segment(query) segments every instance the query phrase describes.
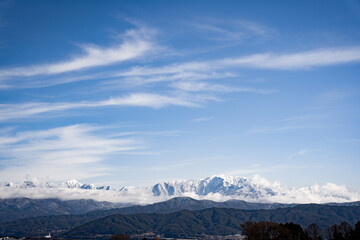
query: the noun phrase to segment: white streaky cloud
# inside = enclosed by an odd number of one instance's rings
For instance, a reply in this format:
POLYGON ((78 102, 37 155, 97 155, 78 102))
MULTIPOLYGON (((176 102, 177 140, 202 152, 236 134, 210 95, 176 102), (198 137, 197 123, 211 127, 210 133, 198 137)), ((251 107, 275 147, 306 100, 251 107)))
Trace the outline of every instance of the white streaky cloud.
POLYGON ((191 81, 177 81, 172 84, 172 88, 173 86, 174 88, 186 91, 195 92, 201 91, 220 92, 228 92, 237 91, 235 90, 237 89, 226 86, 219 84, 210 84, 206 82, 201 82, 195 81, 197 82, 191 81))
POLYGON ((242 57, 222 60, 222 65, 244 66, 267 69, 294 70, 315 67, 335 65, 343 64, 352 62, 356 62, 360 61, 360 49, 359 45, 354 47, 348 47, 330 48, 318 49, 302 52, 295 53, 277 54, 270 53, 264 54, 258 54, 242 57))
MULTIPOLYGON (((211 69, 213 66, 212 62, 198 62, 192 61, 194 62, 176 63, 175 63, 159 67, 152 68, 146 67, 140 67, 138 66, 134 67, 127 71, 121 72, 114 74, 114 76, 122 77, 126 77, 145 76, 158 75, 160 76, 166 74, 182 74, 190 72, 194 73, 203 72, 207 71, 212 72, 211 69)), ((220 66, 216 68, 217 70, 220 66)))
POLYGON ((282 127, 265 128, 253 129, 248 131, 248 133, 253 134, 266 133, 270 134, 279 132, 293 130, 297 130, 306 128, 306 126, 280 126, 282 127))
POLYGON ((251 37, 257 37, 261 36, 263 37, 271 34, 275 32, 260 24, 254 22, 246 21, 223 21, 216 19, 207 19, 207 22, 201 22, 197 23, 191 22, 190 25, 195 27, 200 30, 207 32, 206 36, 209 36, 206 38, 221 41, 230 41, 239 44, 242 40, 247 39, 251 37))
POLYGON ((190 122, 204 122, 209 121, 215 118, 214 116, 210 116, 208 117, 196 118, 191 120, 190 122))
POLYGON ((303 150, 299 150, 297 154, 300 155, 304 155, 308 153, 309 151, 309 149, 301 149, 303 150))
POLYGON ((108 166, 103 163, 109 155, 120 155, 129 152, 134 152, 141 148, 140 144, 132 138, 116 137, 109 136, 101 133, 102 128, 83 124, 38 131, 28 131, 13 133, 8 133, 0 135, 0 164, 4 166, 0 169, 0 176, 1 180, 14 179, 15 181, 24 178, 27 174, 44 179, 48 176, 52 179, 57 180, 76 178, 81 178, 81 179, 111 174, 113 170, 108 166))
MULTIPOLYGON (((162 82, 173 82, 186 80, 187 81, 201 80, 216 79, 220 79, 232 77, 237 76, 232 73, 228 72, 204 72, 199 69, 197 71, 193 71, 175 72, 155 74, 143 75, 129 76, 125 76, 124 79, 120 79, 123 83, 125 79, 125 83, 131 85, 138 85, 155 83, 162 82)), ((116 80, 114 81, 108 81, 107 84, 115 84, 120 81, 116 80)), ((124 75, 124 72, 119 74, 114 74, 117 75, 124 75)))
POLYGON ((100 107, 119 106, 147 107, 152 108, 161 108, 173 105, 175 106, 192 107, 196 107, 208 101, 217 101, 217 98, 207 95, 199 95, 179 94, 175 96, 170 96, 146 93, 134 93, 119 97, 113 97, 104 101, 90 102, 80 102, 46 103, 42 102, 36 103, 3 104, 0 104, 0 121, 5 121, 13 119, 26 118, 32 117, 43 114, 50 113, 59 112, 73 109, 90 108, 100 107))
POLYGON ((258 23, 253 22, 249 21, 236 21, 236 25, 237 24, 242 27, 251 31, 256 34, 261 35, 266 35, 274 31, 258 23))
POLYGON ((139 30, 128 30, 123 36, 123 42, 108 48, 89 44, 82 47, 84 53, 81 55, 73 57, 70 59, 65 61, 49 64, 37 65, 25 67, 19 67, 8 69, 4 69, 0 70, 0 77, 22 76, 49 75, 59 74, 94 67, 109 65, 117 63, 136 58, 145 54, 155 47, 153 43, 150 40, 150 32, 145 29, 141 29, 139 30))
POLYGON ((360 46, 355 46, 353 47, 343 47, 331 48, 315 49, 307 51, 294 53, 284 53, 280 54, 274 53, 263 53, 233 58, 220 59, 209 61, 196 61, 176 64, 172 64, 165 66, 153 68, 143 67, 134 67, 130 70, 116 74, 118 76, 145 76, 167 74, 172 74, 188 72, 205 72, 207 71, 214 72, 215 70, 238 67, 249 67, 267 69, 292 70, 316 67, 342 64, 360 61, 360 46))
POLYGON ((128 106, 139 106, 146 107, 159 108, 171 105, 183 106, 192 107, 196 105, 195 101, 193 101, 185 96, 174 97, 155 94, 139 93, 141 94, 136 94, 130 95, 124 98, 112 98, 106 101, 100 102, 100 106, 119 106, 123 105, 128 106))
MULTIPOLYGON (((104 72, 99 71, 90 75, 85 73, 81 73, 76 76, 71 75, 65 77, 57 74, 99 66, 108 65, 139 57, 149 53, 161 49, 151 41, 151 37, 146 36, 146 31, 138 31, 134 30, 124 41, 119 47, 103 48, 96 46, 86 46, 84 55, 69 60, 61 63, 47 64, 39 66, 13 68, 0 70, 0 89, 15 88, 38 87, 51 86, 79 81, 85 81, 100 78, 105 79, 103 86, 119 87, 119 83, 132 86, 161 82, 166 82, 220 79, 239 77, 240 68, 249 68, 283 70, 283 71, 309 69, 316 67, 337 65, 358 62, 360 61, 360 46, 327 48, 315 49, 298 52, 272 53, 261 53, 243 56, 205 61, 179 62, 157 67, 135 66, 127 70, 119 72, 104 72), (58 75, 53 79, 37 78, 30 81, 26 78, 17 78, 15 77, 41 75, 58 75)), ((259 90, 262 91, 272 91, 270 90, 259 90)))
POLYGON ((211 67, 206 64, 200 64, 194 63, 196 67, 196 71, 194 71, 192 64, 186 64, 177 66, 166 66, 162 68, 156 69, 135 68, 128 72, 116 74, 115 75, 124 77, 124 79, 107 81, 104 85, 115 87, 120 83, 124 83, 128 85, 133 86, 163 82, 171 82, 169 86, 178 90, 189 92, 217 92, 221 93, 232 92, 245 92, 261 94, 270 94, 277 91, 273 89, 263 89, 247 87, 238 87, 228 86, 221 84, 212 84, 201 80, 217 79, 232 78, 236 76, 236 74, 229 72, 222 72, 210 71, 211 67))
POLYGON ((227 29, 223 27, 213 26, 215 25, 201 24, 196 24, 195 26, 200 29, 208 32, 212 32, 217 34, 218 36, 215 37, 215 39, 220 40, 232 40, 230 41, 239 40, 245 38, 245 34, 244 32, 237 29, 227 29))
POLYGON ((276 90, 270 89, 261 89, 246 87, 241 88, 237 87, 232 87, 219 84, 211 84, 206 82, 192 81, 177 81, 172 84, 172 87, 185 91, 192 92, 245 92, 263 94, 270 94, 276 92, 276 90))

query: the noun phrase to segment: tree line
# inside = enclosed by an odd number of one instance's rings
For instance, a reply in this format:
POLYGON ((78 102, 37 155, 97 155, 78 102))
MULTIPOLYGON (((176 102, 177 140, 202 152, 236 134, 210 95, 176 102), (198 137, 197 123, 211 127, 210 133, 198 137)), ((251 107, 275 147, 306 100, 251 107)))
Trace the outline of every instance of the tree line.
MULTIPOLYGON (((314 223, 310 224, 307 228, 302 228, 301 225, 291 222, 285 224, 266 221, 251 222, 250 221, 240 225, 240 227, 247 240, 360 240, 360 220, 354 226, 347 222, 343 222, 339 224, 334 224, 326 229, 322 230, 314 223)), ((129 240, 131 236, 123 234, 121 235, 113 235, 110 240, 129 240)), ((158 238, 156 237, 151 240, 158 240, 158 238)), ((141 240, 147 240, 149 239, 143 238, 141 240)))
MULTIPOLYGON (((119 234, 115 235, 112 235, 110 239, 111 240, 129 240, 131 239, 130 235, 124 234, 119 234)), ((159 238, 157 237, 153 237, 155 238, 146 239, 148 238, 143 238, 140 240, 159 240, 159 238)))
POLYGON ((311 224, 306 228, 304 229, 298 224, 292 222, 283 224, 273 222, 263 221, 258 222, 246 222, 240 225, 240 227, 247 240, 360 240, 360 220, 354 226, 347 222, 343 222, 339 224, 335 224, 329 227, 325 230, 321 230, 315 223, 311 224))

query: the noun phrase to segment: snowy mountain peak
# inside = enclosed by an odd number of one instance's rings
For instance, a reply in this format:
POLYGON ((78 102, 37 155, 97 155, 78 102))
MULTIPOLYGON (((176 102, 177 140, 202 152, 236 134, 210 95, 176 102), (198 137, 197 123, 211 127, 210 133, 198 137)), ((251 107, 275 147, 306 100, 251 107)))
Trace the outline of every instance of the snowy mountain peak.
POLYGON ((82 184, 80 188, 83 189, 97 189, 97 187, 93 184, 83 184, 83 186, 82 184))
POLYGON ((135 186, 126 186, 128 187, 123 187, 118 191, 123 192, 129 192, 137 189, 136 188, 135 186))
POLYGON ((0 186, 3 187, 23 188, 52 188, 56 187, 56 185, 52 183, 50 183, 46 181, 42 181, 36 178, 32 178, 34 179, 24 181, 24 182, 18 184, 16 183, 10 182, 0 183, 0 186))
POLYGON ((114 189, 109 186, 103 185, 105 186, 96 187, 96 189, 101 190, 112 190, 114 189))
POLYGON ((156 196, 181 196, 185 194, 192 193, 200 196, 204 196, 216 194, 219 194, 223 196, 239 196, 250 197, 254 199, 257 199, 265 195, 275 195, 275 192, 269 188, 259 185, 254 182, 249 181, 247 178, 234 176, 217 175, 207 178, 198 180, 178 181, 171 181, 155 184, 152 189, 152 193, 156 196))
POLYGON ((89 190, 110 190, 113 189, 109 186, 105 186, 105 185, 100 187, 96 187, 96 185, 92 184, 84 184, 74 179, 65 182, 59 185, 61 186, 61 187, 73 189, 75 188, 89 190))
POLYGON ((0 187, 22 188, 26 189, 31 188, 57 188, 74 189, 95 190, 111 190, 113 189, 109 186, 104 185, 104 186, 97 187, 93 184, 83 184, 75 179, 63 182, 59 184, 50 183, 46 181, 42 181, 38 179, 34 178, 33 179, 24 181, 24 182, 17 184, 12 182, 8 182, 0 183, 0 187))
POLYGON ((61 186, 65 188, 80 188, 84 185, 83 184, 74 179, 72 180, 70 180, 62 183, 61 186))

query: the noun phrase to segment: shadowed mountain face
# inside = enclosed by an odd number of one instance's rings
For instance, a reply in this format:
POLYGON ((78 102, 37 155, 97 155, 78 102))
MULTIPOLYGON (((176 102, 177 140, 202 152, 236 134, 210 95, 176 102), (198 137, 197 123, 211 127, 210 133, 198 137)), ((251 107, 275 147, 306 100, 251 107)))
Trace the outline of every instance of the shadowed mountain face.
POLYGON ((284 208, 269 210, 245 210, 231 209, 213 208, 196 211, 183 210, 178 212, 166 214, 147 214, 123 215, 112 215, 101 219, 95 220, 77 227, 68 232, 65 236, 76 238, 82 236, 90 236, 98 234, 112 234, 119 233, 135 234, 137 231, 146 232, 151 228, 155 233, 164 234, 169 237, 189 237, 198 236, 203 234, 212 235, 222 235, 237 234, 241 232, 239 225, 247 221, 272 221, 281 223, 292 222, 297 223, 305 227, 314 222, 322 228, 325 228, 335 223, 339 223, 343 221, 347 221, 353 224, 359 220, 360 216, 360 207, 328 206, 309 204, 307 205, 301 205, 291 208, 284 208))
POLYGON ((233 200, 225 202, 216 202, 208 200, 196 200, 184 197, 186 198, 174 198, 167 201, 152 204, 144 206, 138 206, 124 207, 127 205, 107 202, 100 202, 92 200, 72 200, 64 201, 57 199, 34 199, 22 198, 6 199, 0 200, 0 222, 8 221, 25 218, 52 215, 77 214, 83 214, 92 211, 111 210, 103 213, 106 215, 118 213, 124 214, 147 213, 168 213, 185 209, 190 210, 199 210, 212 207, 225 208, 233 208, 249 210, 254 209, 271 209, 281 207, 293 206, 289 204, 254 203, 250 203, 239 200, 233 200))
MULTIPOLYGON (((317 205, 312 204, 308 205, 298 205, 255 203, 250 203, 237 200, 233 200, 221 203, 207 200, 200 201, 189 198, 174 198, 167 201, 144 206, 135 206, 106 210, 91 211, 85 214, 75 215, 76 214, 45 216, 33 218, 22 219, 0 223, 0 235, 17 235, 21 236, 26 235, 36 236, 44 234, 48 231, 54 232, 56 231, 65 232, 70 230, 75 227, 80 226, 89 222, 112 215, 113 216, 120 214, 124 217, 125 221, 131 220, 125 218, 125 214, 132 218, 135 216, 146 216, 150 218, 155 214, 173 214, 174 212, 203 211, 212 208, 221 209, 227 213, 233 212, 237 212, 241 215, 236 215, 237 222, 252 220, 267 220, 283 222, 292 221, 305 225, 314 222, 318 224, 326 224, 344 220, 352 221, 356 221, 360 214, 359 210, 360 202, 345 203, 344 206, 317 205)), ((148 229, 147 223, 144 223, 143 229, 148 229)), ((230 231, 225 231, 225 233, 232 233, 237 231, 230 231)), ((168 216, 178 216, 176 214, 168 216)), ((130 234, 132 229, 128 229, 130 234)), ((136 228, 137 224, 132 227, 136 228)))
POLYGON ((60 236, 70 238, 86 238, 90 239, 97 234, 104 235, 124 233, 129 234, 134 234, 138 231, 143 232, 154 231, 155 233, 164 234, 169 237, 189 237, 203 234, 212 235, 224 235, 240 233, 239 225, 247 221, 270 221, 282 223, 289 222, 297 223, 305 227, 314 222, 322 228, 327 227, 335 223, 339 223, 343 221, 347 221, 353 224, 359 220, 360 212, 360 207, 347 206, 333 206, 309 204, 307 205, 300 205, 289 208, 283 208, 268 210, 244 210, 224 208, 212 208, 195 211, 184 210, 166 214, 153 213, 149 214, 141 213, 129 215, 117 214, 101 218, 99 215, 87 215, 87 219, 82 215, 53 216, 25 219, 0 224, 0 234, 6 235, 29 236, 37 236, 45 234, 50 230, 54 236, 60 236))
POLYGON ((18 198, 11 199, 0 199, 0 222, 9 221, 24 218, 51 215, 76 214, 82 214, 90 211, 97 210, 104 210, 117 208, 125 205, 122 204, 118 204, 107 202, 100 202, 88 199, 80 200, 70 200, 64 201, 57 199, 40 199, 18 198))
MULTIPOLYGON (((119 203, 101 202, 90 200, 72 200, 64 201, 57 199, 32 199, 24 198, 6 199, 0 200, 0 222, 12 221, 18 219, 43 216, 59 215, 83 214, 93 211, 101 217, 113 214, 122 214, 151 213, 169 213, 184 210, 200 210, 208 208, 230 208, 246 210, 273 209, 291 207, 296 206, 296 204, 264 203, 251 203, 240 200, 231 200, 224 202, 216 202, 208 200, 197 200, 186 197, 179 197, 165 201, 143 206, 138 205, 128 206, 119 203)), ((353 202, 349 203, 330 203, 327 205, 344 206, 360 206, 360 202, 353 202)))

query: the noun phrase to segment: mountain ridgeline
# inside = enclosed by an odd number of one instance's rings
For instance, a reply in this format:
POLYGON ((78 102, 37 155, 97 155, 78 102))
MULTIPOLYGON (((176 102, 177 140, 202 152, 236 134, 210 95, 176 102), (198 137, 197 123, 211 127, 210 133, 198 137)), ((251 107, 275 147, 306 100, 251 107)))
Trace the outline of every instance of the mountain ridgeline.
POLYGON ((0 222, 9 221, 24 218, 53 215, 76 214, 81 214, 96 210, 105 210, 123 207, 127 205, 116 203, 105 202, 103 201, 101 202, 89 199, 75 200, 71 200, 63 201, 59 199, 40 199, 18 198, 12 198, 10 199, 0 199, 0 222))
POLYGON ((55 236, 65 236, 73 238, 87 235, 89 237, 98 234, 115 234, 122 233, 131 234, 138 230, 145 232, 151 229, 168 236, 194 236, 202 233, 219 235, 239 233, 239 224, 248 221, 255 221, 266 220, 280 222, 287 222, 291 221, 305 226, 314 222, 323 227, 343 221, 354 223, 360 219, 360 202, 356 202, 332 205, 323 205, 309 204, 301 205, 261 203, 252 203, 236 200, 224 202, 215 202, 207 200, 196 200, 189 198, 174 198, 166 201, 143 206, 134 206, 105 210, 92 211, 84 214, 76 214, 56 215, 26 218, 13 221, 3 221, 0 225, 0 235, 29 236, 41 236, 50 232, 55 236))
POLYGON ((123 215, 113 215, 92 221, 77 227, 66 233, 65 236, 75 238, 85 236, 91 236, 121 233, 134 234, 138 231, 145 232, 152 231, 159 234, 163 234, 168 237, 191 237, 205 235, 229 235, 241 233, 240 224, 249 221, 271 221, 280 223, 293 222, 305 227, 315 222, 321 228, 325 228, 335 223, 346 221, 353 224, 360 220, 360 207, 331 206, 311 204, 296 206, 292 208, 284 208, 269 210, 245 210, 233 209, 213 208, 196 211, 192 211, 184 210, 177 212, 166 214, 145 214, 123 215))
POLYGON ((151 213, 168 213, 183 210, 200 210, 213 207, 220 208, 231 208, 247 210, 266 209, 271 209, 295 206, 295 204, 263 203, 251 203, 240 200, 231 200, 224 202, 216 202, 208 200, 197 200, 186 197, 180 197, 178 198, 174 198, 167 201, 142 206, 138 205, 128 206, 121 204, 106 202, 99 202, 92 200, 74 200, 62 201, 58 199, 30 199, 26 198, 4 199, 0 200, 0 222, 15 220, 24 218, 55 215, 60 215, 83 214, 89 212, 93 212, 89 215, 95 214, 99 214, 99 216, 105 216, 113 214, 122 214, 151 213))

